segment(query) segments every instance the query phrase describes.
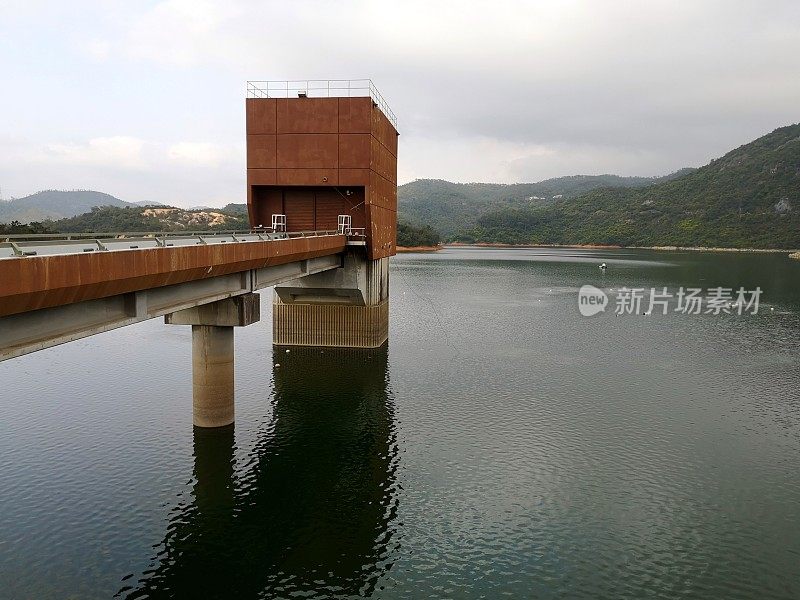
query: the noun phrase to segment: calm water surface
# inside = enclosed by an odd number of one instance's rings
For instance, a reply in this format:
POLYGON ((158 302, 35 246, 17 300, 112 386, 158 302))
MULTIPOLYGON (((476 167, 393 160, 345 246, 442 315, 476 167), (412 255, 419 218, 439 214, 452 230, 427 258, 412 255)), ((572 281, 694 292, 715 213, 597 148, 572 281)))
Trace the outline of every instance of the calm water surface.
POLYGON ((269 293, 262 294, 264 322, 237 331, 237 419, 235 427, 211 431, 191 428, 190 329, 151 321, 0 364, 0 598, 444 598, 799 598, 800 583, 800 263, 779 255, 660 253, 650 251, 486 250, 463 248, 430 255, 403 255, 392 259, 391 326, 389 348, 373 351, 272 350, 269 293), (762 287, 763 293, 757 315, 622 315, 608 311, 589 319, 579 315, 576 290, 587 282, 609 291, 623 287, 762 287))

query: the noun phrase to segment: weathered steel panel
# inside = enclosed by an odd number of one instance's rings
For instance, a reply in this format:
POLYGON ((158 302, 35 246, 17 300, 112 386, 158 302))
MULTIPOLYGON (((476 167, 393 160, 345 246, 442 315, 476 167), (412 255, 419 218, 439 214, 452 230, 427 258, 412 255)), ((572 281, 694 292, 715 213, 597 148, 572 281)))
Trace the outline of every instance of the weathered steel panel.
POLYGON ((367 250, 369 259, 375 259, 393 255, 396 253, 396 212, 376 205, 367 205, 366 209, 367 213, 367 218, 369 225, 368 229, 367 250))
POLYGON ((315 229, 324 230, 333 230, 337 229, 338 221, 338 216, 345 213, 344 201, 345 197, 337 188, 322 188, 315 190, 315 229))
POLYGON ((283 193, 281 189, 276 187, 260 186, 254 186, 252 189, 252 211, 251 222, 254 227, 270 227, 272 214, 285 214, 283 203, 283 193))
POLYGON ((276 169, 247 169, 247 175, 248 185, 252 186, 261 185, 275 185, 277 182, 277 173, 276 169))
POLYGON ((0 316, 109 296, 234 273, 321 256, 339 253, 345 250, 345 236, 325 236, 270 241, 174 247, 64 255, 34 256, 0 261, 0 316))
POLYGON ((313 168, 309 169, 278 169, 277 174, 277 184, 283 186, 292 186, 296 185, 307 186, 325 186, 338 185, 338 169, 333 168, 327 169, 320 169, 313 168))
POLYGON ((372 100, 368 97, 360 97, 356 98, 339 98, 339 133, 371 133, 371 122, 372 100))
POLYGON ((275 99, 259 98, 251 98, 246 100, 246 130, 248 134, 276 134, 276 108, 277 102, 275 99))
POLYGON ((396 130, 386 116, 375 106, 372 112, 372 134, 390 151, 393 156, 397 157, 397 139, 398 135, 396 130))
POLYGON ((370 171, 370 177, 369 196, 367 200, 368 204, 380 206, 391 210, 396 211, 397 205, 396 185, 384 178, 375 171, 370 171))
POLYGON ((385 179, 396 184, 396 159, 385 146, 383 146, 377 138, 371 136, 370 151, 370 168, 385 179))
POLYGON ((247 168, 252 169, 256 168, 261 169, 265 168, 272 169, 277 167, 276 135, 272 134, 247 134, 247 168))
POLYGON ((376 151, 375 158, 375 167, 372 169, 377 172, 384 178, 396 186, 396 172, 397 170, 396 159, 384 145, 378 143, 375 149, 376 151))
POLYGON ((338 146, 336 134, 283 134, 277 136, 277 168, 315 168, 334 169, 338 168, 338 146))
POLYGON ((284 193, 284 210, 287 217, 287 231, 294 231, 315 230, 315 197, 313 189, 303 188, 287 188, 284 193))
POLYGON ((339 185, 343 187, 346 186, 367 186, 370 182, 369 168, 360 169, 342 168, 339 171, 339 185))
POLYGON ((370 134, 339 134, 338 138, 339 142, 339 147, 338 151, 340 168, 370 168, 370 141, 372 138, 370 134))
POLYGON ((291 99, 277 99, 277 133, 337 133, 339 121, 338 98, 295 98, 291 99))

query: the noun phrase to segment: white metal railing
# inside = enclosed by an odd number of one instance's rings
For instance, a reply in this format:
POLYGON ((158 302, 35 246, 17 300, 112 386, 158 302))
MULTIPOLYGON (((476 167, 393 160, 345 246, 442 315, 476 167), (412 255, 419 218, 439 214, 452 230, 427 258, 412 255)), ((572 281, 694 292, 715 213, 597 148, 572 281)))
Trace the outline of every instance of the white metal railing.
POLYGON ((360 79, 358 80, 325 80, 247 81, 247 98, 261 98, 330 97, 370 97, 397 129, 397 118, 386 101, 377 89, 371 79, 360 79))
POLYGON ((141 250, 151 248, 157 248, 235 243, 258 242, 313 237, 334 236, 343 235, 335 230, 300 231, 296 232, 276 231, 266 228, 255 228, 250 230, 163 232, 99 233, 43 234, 0 234, 0 260, 25 257, 60 254, 75 254, 127 250, 141 250))
POLYGON ((347 235, 349 230, 351 229, 352 221, 351 215, 347 214, 338 215, 337 224, 337 230, 340 234, 347 235))
POLYGON ((285 214, 272 214, 271 223, 271 227, 273 232, 285 232, 287 225, 287 219, 285 214))
POLYGON ((343 214, 338 216, 337 221, 337 232, 342 235, 346 235, 350 238, 365 238, 365 228, 352 228, 352 216, 348 214, 343 214))

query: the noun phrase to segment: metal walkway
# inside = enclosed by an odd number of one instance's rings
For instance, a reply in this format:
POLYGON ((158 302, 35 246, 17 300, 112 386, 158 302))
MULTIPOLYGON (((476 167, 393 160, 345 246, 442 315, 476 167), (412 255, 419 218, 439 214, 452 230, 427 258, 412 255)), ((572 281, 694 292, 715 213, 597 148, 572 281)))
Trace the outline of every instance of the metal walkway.
POLYGON ((257 242, 335 235, 340 235, 336 230, 289 232, 275 232, 265 229, 245 230, 164 232, 144 232, 128 233, 122 232, 94 233, 34 234, 0 234, 0 259, 61 254, 78 254, 99 251, 138 250, 142 249, 234 243, 257 242))
POLYGON ((0 236, 0 248, 4 252, 0 262, 0 361, 9 358, 118 327, 238 295, 341 266, 341 256, 348 244, 348 237, 335 231, 284 233, 249 231, 241 232, 158 234, 95 234, 0 236))

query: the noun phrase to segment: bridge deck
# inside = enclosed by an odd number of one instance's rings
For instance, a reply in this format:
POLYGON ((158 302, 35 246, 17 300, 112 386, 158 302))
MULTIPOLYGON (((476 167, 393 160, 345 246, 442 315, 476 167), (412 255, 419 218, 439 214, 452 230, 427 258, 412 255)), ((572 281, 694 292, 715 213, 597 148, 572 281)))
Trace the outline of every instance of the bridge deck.
POLYGON ((20 241, 9 235, 0 246, 0 317, 193 281, 212 278, 341 253, 347 245, 347 237, 331 231, 318 231, 273 235, 247 233, 205 234, 198 236, 136 237, 105 237, 96 233, 83 240, 53 240, 41 235, 36 241, 20 241))

